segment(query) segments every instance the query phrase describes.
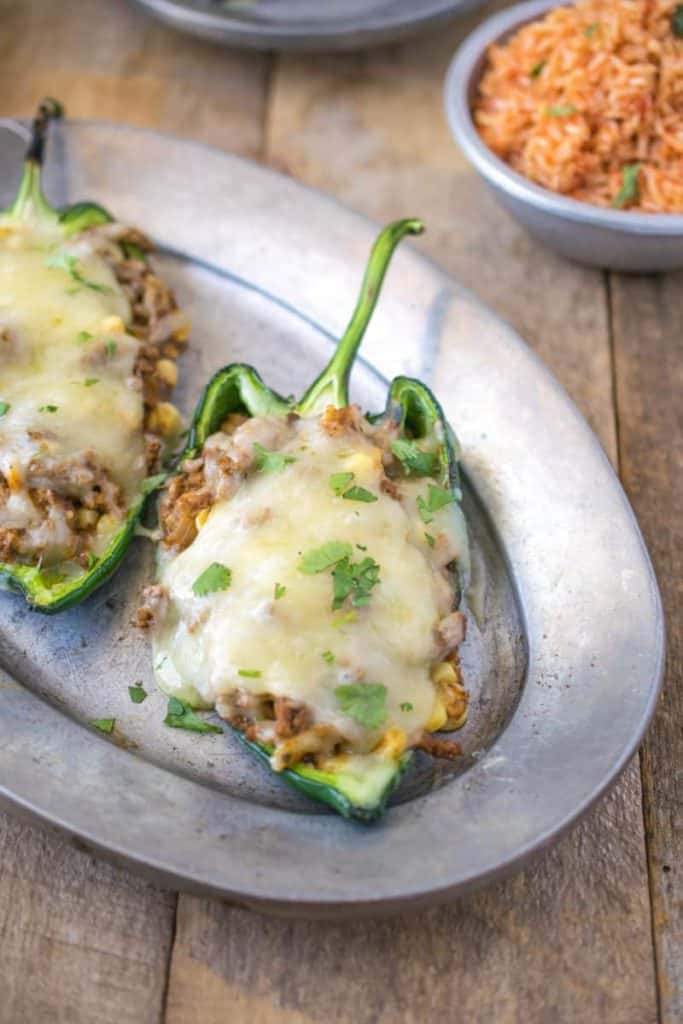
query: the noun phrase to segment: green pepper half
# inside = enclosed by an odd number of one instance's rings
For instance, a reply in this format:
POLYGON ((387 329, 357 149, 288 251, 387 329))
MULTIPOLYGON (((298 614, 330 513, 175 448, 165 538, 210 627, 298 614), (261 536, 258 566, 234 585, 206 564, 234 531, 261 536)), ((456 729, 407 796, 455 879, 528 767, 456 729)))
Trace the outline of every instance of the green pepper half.
MULTIPOLYGON (((130 508, 121 526, 102 555, 96 559, 88 571, 72 579, 64 580, 56 572, 30 565, 0 563, 0 586, 21 592, 32 608, 47 614, 59 612, 80 602, 107 580, 119 565, 132 539, 152 486, 146 480, 143 492, 130 508)), ((61 210, 53 209, 43 194, 41 177, 49 121, 61 118, 64 112, 60 102, 47 98, 41 104, 33 122, 31 137, 25 156, 24 169, 16 197, 10 206, 0 212, 3 216, 18 220, 38 219, 60 227, 65 238, 94 226, 112 222, 113 218, 102 206, 92 202, 78 202, 61 210)), ((135 246, 122 242, 124 256, 144 259, 144 253, 135 246)))
MULTIPOLYGON (((236 412, 251 416, 299 414, 305 417, 322 413, 327 406, 348 406, 348 381, 355 358, 374 309, 392 253, 404 236, 421 234, 423 226, 419 220, 407 219, 390 224, 380 234, 372 249, 358 301, 348 327, 328 365, 299 400, 287 399, 268 388, 254 367, 234 363, 218 371, 207 385, 193 417, 187 445, 179 460, 197 458, 210 434, 217 432, 228 414, 236 412)), ((385 809, 388 798, 396 787, 412 756, 410 752, 393 756, 366 755, 349 761, 350 770, 331 774, 303 762, 277 773, 303 794, 334 809, 345 817, 367 822, 377 818, 385 809)), ((438 401, 427 386, 417 380, 401 376, 391 382, 385 411, 369 418, 375 423, 387 417, 398 423, 401 435, 407 439, 438 438, 438 484, 452 491, 459 517, 461 496, 456 440, 438 401)), ((242 743, 264 763, 269 764, 271 748, 249 740, 238 730, 233 728, 242 743)), ((452 576, 455 604, 460 602, 460 574, 454 566, 452 576)))

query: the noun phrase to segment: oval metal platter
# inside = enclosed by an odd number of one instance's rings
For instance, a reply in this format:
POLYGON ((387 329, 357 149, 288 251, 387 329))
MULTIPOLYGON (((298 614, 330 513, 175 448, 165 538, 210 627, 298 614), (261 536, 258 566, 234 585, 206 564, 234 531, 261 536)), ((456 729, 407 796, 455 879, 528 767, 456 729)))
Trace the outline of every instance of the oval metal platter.
POLYGON ((463 14, 483 4, 483 0, 422 0, 418 5, 412 0, 303 0, 137 0, 138 4, 156 17, 179 30, 227 45, 251 48, 308 51, 352 50, 403 38, 463 14))
MULTIPOLYGON (((564 832, 612 782, 634 753, 653 711, 663 668, 663 623, 657 585, 634 516, 603 451, 565 393, 512 331, 409 245, 395 257, 353 381, 355 399, 371 410, 383 406, 387 377, 406 372, 432 383, 463 445, 474 566, 463 667, 472 696, 472 717, 461 734, 465 757, 447 768, 424 757, 406 779, 384 819, 372 828, 350 824, 305 802, 249 758, 230 735, 195 736, 162 726, 166 701, 153 688, 149 643, 129 625, 141 584, 153 574, 153 545, 139 538, 118 575, 83 606, 51 619, 29 612, 16 595, 0 593, 0 790, 4 803, 67 832, 88 848, 145 870, 161 883, 193 889, 280 914, 343 917, 441 901, 519 864, 564 832), (117 718, 116 743, 87 727, 100 716, 117 718), (142 679, 152 696, 141 705, 131 704, 127 686, 142 679)), ((57 126, 50 149, 46 188, 55 202, 91 197, 151 235, 159 245, 158 263, 193 321, 192 344, 184 362, 180 401, 187 414, 212 370, 233 359, 251 362, 282 393, 299 392, 322 366, 353 305, 375 226, 337 204, 276 174, 215 150, 152 133, 90 122, 57 126)), ((12 195, 20 169, 25 127, 4 122, 0 130, 0 204, 12 195)))

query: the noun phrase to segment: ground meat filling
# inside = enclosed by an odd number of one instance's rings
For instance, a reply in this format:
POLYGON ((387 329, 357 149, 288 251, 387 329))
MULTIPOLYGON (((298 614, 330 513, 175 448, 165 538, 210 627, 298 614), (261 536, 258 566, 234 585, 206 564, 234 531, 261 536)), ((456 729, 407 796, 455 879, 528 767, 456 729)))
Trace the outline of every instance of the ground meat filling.
MULTIPOLYGON (((206 441, 200 457, 185 460, 163 492, 159 507, 162 547, 179 554, 193 543, 214 504, 231 498, 254 468, 256 442, 272 452, 286 444, 297 417, 266 416, 251 418, 233 413, 222 423, 219 430, 206 441)), ((220 696, 215 706, 219 714, 248 739, 272 749, 272 766, 278 771, 303 762, 323 769, 328 760, 350 752, 349 740, 328 723, 316 721, 314 710, 304 702, 270 694, 254 694, 240 687, 220 696)), ((468 694, 463 682, 458 650, 466 635, 466 616, 454 608, 455 598, 451 579, 457 553, 453 539, 445 533, 437 536, 428 556, 445 594, 437 603, 443 615, 435 630, 435 647, 439 660, 432 666, 432 680, 444 714, 437 727, 449 730, 461 727, 467 719, 468 694)), ((331 437, 349 436, 352 448, 354 435, 364 434, 381 452, 380 490, 401 502, 401 478, 405 479, 403 468, 392 453, 392 443, 398 436, 398 424, 390 419, 372 425, 355 405, 340 409, 329 406, 320 419, 321 429, 331 437)), ((145 629, 162 624, 169 595, 163 586, 156 584, 143 590, 144 602, 138 612, 137 624, 145 629)), ((462 754, 460 744, 419 731, 411 736, 412 744, 436 757, 454 759, 462 754)))
MULTIPOLYGON (((23 479, 8 479, 0 472, 0 512, 3 523, 0 527, 0 560, 7 563, 41 560, 45 565, 70 559, 87 568, 93 539, 99 529, 125 519, 126 510, 121 490, 93 449, 86 449, 76 457, 61 460, 44 456, 33 458, 23 479), (7 502, 12 494, 30 503, 30 527, 8 524, 7 502)), ((184 315, 179 311, 172 291, 154 273, 144 256, 153 246, 140 231, 114 223, 92 228, 82 234, 94 242, 94 250, 109 265, 129 301, 133 320, 125 329, 140 341, 130 386, 143 392, 146 473, 157 473, 165 439, 178 432, 180 416, 168 398, 177 381, 176 361, 187 341, 188 327, 184 315)), ((94 343, 84 357, 91 369, 107 358, 105 343, 94 343)), ((0 332, 0 360, 13 357, 13 333, 4 327, 0 332)), ((42 440, 35 431, 28 431, 33 440, 42 440)))

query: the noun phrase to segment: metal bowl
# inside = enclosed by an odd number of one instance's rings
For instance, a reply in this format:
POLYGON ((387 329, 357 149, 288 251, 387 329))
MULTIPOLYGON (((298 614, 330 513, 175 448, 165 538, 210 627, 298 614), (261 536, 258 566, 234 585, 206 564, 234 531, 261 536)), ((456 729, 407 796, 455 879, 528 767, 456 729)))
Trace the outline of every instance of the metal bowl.
POLYGON ((500 43, 524 25, 538 18, 558 5, 554 0, 534 0, 512 7, 486 20, 468 38, 457 52, 449 68, 445 85, 445 108, 450 127, 457 143, 493 191, 497 199, 532 235, 565 257, 589 265, 622 271, 645 272, 670 270, 683 266, 683 215, 664 213, 642 213, 608 209, 573 199, 540 187, 516 172, 492 152, 482 140, 473 122, 472 111, 479 82, 484 69, 488 47, 493 43, 500 43))

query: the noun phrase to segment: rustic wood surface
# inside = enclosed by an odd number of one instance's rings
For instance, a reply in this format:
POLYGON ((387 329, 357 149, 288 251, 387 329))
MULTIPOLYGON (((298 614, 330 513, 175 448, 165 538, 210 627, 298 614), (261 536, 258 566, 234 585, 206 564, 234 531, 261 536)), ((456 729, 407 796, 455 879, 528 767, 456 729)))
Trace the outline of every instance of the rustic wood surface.
POLYGON ((683 918, 681 898, 683 718, 681 609, 683 472, 681 394, 683 389, 681 276, 624 279, 572 266, 540 248, 497 208, 448 135, 441 108, 441 82, 449 57, 476 17, 402 45, 341 57, 277 57, 229 51, 170 32, 122 0, 75 0, 67 5, 44 0, 0 1, 0 116, 29 114, 43 93, 63 97, 72 116, 107 118, 167 130, 261 159, 381 220, 418 212, 429 224, 423 248, 519 330, 572 394, 622 473, 656 563, 669 619, 669 671, 664 699, 644 748, 609 796, 570 835, 526 871, 450 906, 389 921, 335 925, 267 919, 214 902, 166 892, 80 852, 71 842, 0 816, 0 1024, 123 1022, 291 1024, 411 1024, 428 1020, 539 1024, 645 1024, 683 1021, 683 918))

